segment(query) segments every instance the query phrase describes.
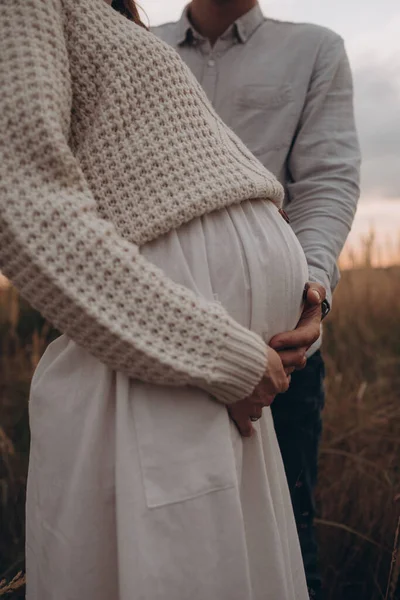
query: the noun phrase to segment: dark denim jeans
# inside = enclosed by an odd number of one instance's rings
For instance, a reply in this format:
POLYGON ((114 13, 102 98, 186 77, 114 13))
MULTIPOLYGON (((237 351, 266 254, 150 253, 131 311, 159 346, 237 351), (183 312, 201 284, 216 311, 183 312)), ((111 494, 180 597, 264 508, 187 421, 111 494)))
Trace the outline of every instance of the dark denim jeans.
POLYGON ((287 476, 300 542, 310 598, 319 600, 321 596, 321 578, 318 566, 318 551, 313 522, 315 513, 314 492, 317 480, 318 451, 322 428, 321 414, 324 404, 324 363, 319 350, 308 359, 305 370, 293 372, 289 390, 285 394, 281 394, 276 397, 271 407, 276 431, 287 476))

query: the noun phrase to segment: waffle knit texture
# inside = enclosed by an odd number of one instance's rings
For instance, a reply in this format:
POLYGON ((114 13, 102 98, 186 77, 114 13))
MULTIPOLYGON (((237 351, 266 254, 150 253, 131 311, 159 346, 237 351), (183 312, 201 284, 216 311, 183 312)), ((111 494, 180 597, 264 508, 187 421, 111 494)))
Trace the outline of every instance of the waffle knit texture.
POLYGON ((175 52, 148 32, 125 19, 102 0, 0 0, 0 269, 12 280, 24 297, 58 328, 113 369, 127 373, 130 377, 158 384, 199 386, 226 404, 248 396, 262 376, 266 365, 266 345, 259 336, 236 323, 218 303, 210 303, 175 283, 140 255, 140 246, 197 217, 245 199, 267 198, 280 205, 283 193, 280 185, 216 115, 196 80, 175 52))

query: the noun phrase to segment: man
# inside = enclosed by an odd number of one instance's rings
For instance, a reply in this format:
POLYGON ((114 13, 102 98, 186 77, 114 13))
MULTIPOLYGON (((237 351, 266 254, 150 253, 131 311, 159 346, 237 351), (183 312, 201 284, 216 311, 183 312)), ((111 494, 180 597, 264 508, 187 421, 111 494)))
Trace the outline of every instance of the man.
MULTIPOLYGON (((305 308, 297 330, 274 337, 270 344, 281 353, 283 364, 305 366, 304 353, 319 335, 320 321, 329 308, 338 277, 336 262, 352 224, 359 193, 359 148, 354 124, 352 79, 342 39, 330 30, 315 25, 281 22, 264 17, 256 0, 192 0, 183 13, 179 22, 156 27, 153 32, 177 50, 199 81, 219 115, 242 139, 263 164, 279 178, 286 190, 286 209, 292 226, 305 252, 309 267, 310 286, 305 295, 305 308)), ((321 581, 317 566, 317 549, 313 528, 314 506, 314 490, 316 482, 318 447, 321 431, 321 412, 324 400, 323 384, 324 366, 319 349, 320 339, 307 351, 308 360, 304 369, 293 373, 289 392, 276 398, 272 406, 275 426, 285 466, 301 544, 310 598, 321 598, 321 581)))

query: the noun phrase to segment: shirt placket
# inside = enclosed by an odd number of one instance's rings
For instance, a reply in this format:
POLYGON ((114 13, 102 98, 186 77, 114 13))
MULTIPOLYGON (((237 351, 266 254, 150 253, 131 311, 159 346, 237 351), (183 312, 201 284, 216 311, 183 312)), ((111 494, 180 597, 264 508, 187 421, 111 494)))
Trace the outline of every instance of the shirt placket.
POLYGON ((224 53, 233 45, 234 41, 230 40, 219 39, 213 47, 207 40, 203 40, 200 49, 203 56, 204 63, 203 64, 202 77, 200 82, 209 99, 213 106, 215 105, 217 91, 219 68, 219 62, 224 53))
POLYGON ((217 57, 214 48, 212 48, 208 41, 204 41, 201 48, 203 59, 203 67, 201 84, 208 98, 212 104, 214 104, 217 84, 218 70, 217 57))

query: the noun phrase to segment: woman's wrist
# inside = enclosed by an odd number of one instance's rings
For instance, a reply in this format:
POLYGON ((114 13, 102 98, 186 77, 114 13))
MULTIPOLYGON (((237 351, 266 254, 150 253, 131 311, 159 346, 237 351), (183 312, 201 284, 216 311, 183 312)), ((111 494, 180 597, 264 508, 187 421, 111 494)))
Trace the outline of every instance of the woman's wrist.
POLYGON ((210 383, 200 386, 208 391, 219 401, 226 404, 234 403, 250 395, 264 376, 267 365, 267 346, 259 335, 249 330, 230 319, 229 327, 224 337, 225 343, 220 352, 214 367, 210 383))

